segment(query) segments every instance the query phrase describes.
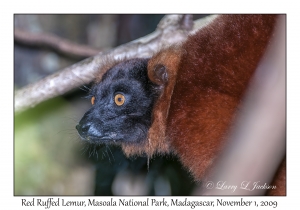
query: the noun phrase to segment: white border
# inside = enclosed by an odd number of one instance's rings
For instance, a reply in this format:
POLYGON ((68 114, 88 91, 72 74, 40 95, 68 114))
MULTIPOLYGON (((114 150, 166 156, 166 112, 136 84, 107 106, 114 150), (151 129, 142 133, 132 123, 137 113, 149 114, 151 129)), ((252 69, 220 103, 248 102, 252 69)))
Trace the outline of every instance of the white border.
MULTIPOLYGON (((287 206, 299 206, 298 200, 299 188, 298 180, 299 174, 299 131, 299 110, 300 104, 298 99, 300 95, 299 82, 300 84, 299 75, 300 68, 299 61, 299 26, 300 18, 298 8, 296 1, 264 1, 259 0, 247 1, 186 1, 170 1, 166 2, 154 0, 148 1, 127 0, 123 1, 68 1, 39 1, 29 0, 25 1, 9 1, 2 2, 1 11, 1 60, 3 65, 1 65, 1 107, 0 111, 1 121, 1 143, 2 148, 0 160, 1 167, 0 192, 0 209, 20 209, 22 197, 14 197, 13 194, 13 97, 13 13, 112 13, 116 14, 121 13, 226 13, 287 13, 287 152, 287 181, 288 185, 287 190, 287 197, 248 197, 245 199, 254 200, 275 200, 279 201, 279 205, 276 209, 286 209, 287 206)), ((72 197, 72 200, 76 200, 87 199, 87 197, 72 197)), ((216 199, 218 197, 205 197, 200 200, 216 199)), ((226 197, 225 200, 235 200, 239 197, 226 197)))

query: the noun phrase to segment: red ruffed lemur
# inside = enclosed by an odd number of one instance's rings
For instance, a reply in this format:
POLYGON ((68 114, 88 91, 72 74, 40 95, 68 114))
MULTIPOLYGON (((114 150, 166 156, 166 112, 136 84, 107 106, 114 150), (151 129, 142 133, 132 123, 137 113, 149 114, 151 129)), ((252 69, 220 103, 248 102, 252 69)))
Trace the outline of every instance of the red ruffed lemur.
MULTIPOLYGON (((167 153, 172 152, 179 156, 181 162, 191 173, 196 180, 202 180, 213 165, 216 158, 222 149, 231 126, 249 83, 272 37, 277 17, 276 15, 220 15, 209 24, 194 34, 189 36, 184 43, 164 49, 148 59, 138 58, 119 62, 109 67, 107 71, 102 78, 96 78, 95 84, 90 93, 92 107, 82 118, 76 128, 79 134, 83 140, 97 144, 110 143, 121 145, 126 155, 141 154, 145 153, 150 157, 157 153, 167 153)), ((282 192, 272 193, 281 195, 285 193, 285 187, 282 192)), ((281 172, 281 180, 285 173, 281 172)))

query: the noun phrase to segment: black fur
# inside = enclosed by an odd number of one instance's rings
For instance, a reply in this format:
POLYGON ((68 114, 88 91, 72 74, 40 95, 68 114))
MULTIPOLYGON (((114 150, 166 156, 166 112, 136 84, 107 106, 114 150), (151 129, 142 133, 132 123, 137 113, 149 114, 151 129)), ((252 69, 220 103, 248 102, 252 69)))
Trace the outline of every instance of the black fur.
POLYGON ((148 129, 151 125, 151 115, 154 102, 157 97, 156 91, 156 86, 148 79, 147 70, 148 59, 134 59, 122 62, 113 67, 104 74, 100 83, 94 85, 90 93, 90 97, 95 97, 94 105, 85 114, 76 127, 82 140, 88 141, 92 143, 132 143, 136 144, 141 142, 147 138, 148 129), (126 98, 125 103, 121 106, 116 105, 114 101, 115 94, 123 94, 126 98))

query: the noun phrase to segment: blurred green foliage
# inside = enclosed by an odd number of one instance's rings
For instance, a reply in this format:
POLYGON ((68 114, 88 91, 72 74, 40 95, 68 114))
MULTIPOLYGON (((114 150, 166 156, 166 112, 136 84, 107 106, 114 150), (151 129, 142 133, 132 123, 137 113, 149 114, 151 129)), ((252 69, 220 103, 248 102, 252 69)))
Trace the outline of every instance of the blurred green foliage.
POLYGON ((15 170, 14 176, 15 186, 15 195, 37 195, 74 194, 68 188, 68 176, 72 174, 71 171, 78 166, 78 160, 80 163, 80 154, 77 153, 79 146, 74 125, 77 124, 70 119, 73 113, 67 102, 61 98, 57 98, 41 104, 34 108, 15 116, 14 150, 15 170))

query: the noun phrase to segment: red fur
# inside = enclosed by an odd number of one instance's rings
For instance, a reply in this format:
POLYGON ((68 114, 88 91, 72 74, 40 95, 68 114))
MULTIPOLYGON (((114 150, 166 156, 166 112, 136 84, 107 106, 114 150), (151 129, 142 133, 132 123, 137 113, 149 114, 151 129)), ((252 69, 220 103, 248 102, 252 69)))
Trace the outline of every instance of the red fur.
POLYGON ((235 117, 236 112, 251 78, 259 62, 263 55, 271 37, 276 20, 276 16, 272 15, 221 15, 210 24, 193 35, 178 49, 174 58, 174 48, 167 49, 154 56, 150 61, 148 66, 149 76, 152 81, 161 85, 164 91, 158 101, 153 113, 154 121, 149 133, 148 144, 153 138, 152 144, 157 146, 152 148, 150 156, 155 150, 159 151, 160 145, 165 145, 178 155, 183 164, 192 173, 196 180, 201 180, 210 168, 224 144, 225 138, 235 117), (162 85, 153 72, 159 63, 167 67, 166 71, 172 78, 162 85))
POLYGON ((275 17, 271 15, 225 15, 219 17, 210 25, 189 38, 182 47, 187 51, 183 54, 179 66, 179 70, 173 94, 168 118, 167 133, 175 150, 180 156, 182 161, 192 172, 196 179, 201 179, 221 148, 225 137, 230 125, 233 120, 235 112, 245 91, 250 79, 260 60, 266 48, 273 31, 273 27, 275 23, 275 17))

